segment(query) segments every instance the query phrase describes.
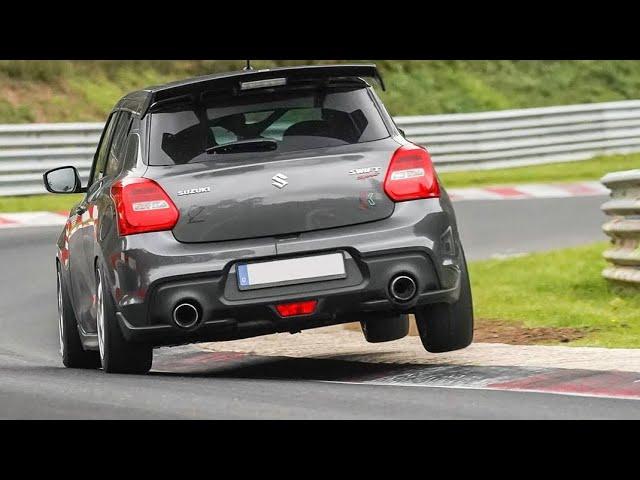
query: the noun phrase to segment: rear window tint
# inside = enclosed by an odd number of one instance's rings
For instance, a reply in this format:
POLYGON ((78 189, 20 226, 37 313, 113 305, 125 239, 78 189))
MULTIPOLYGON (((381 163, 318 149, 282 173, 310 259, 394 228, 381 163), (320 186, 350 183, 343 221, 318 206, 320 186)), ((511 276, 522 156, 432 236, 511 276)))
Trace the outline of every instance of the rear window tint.
POLYGON ((232 155, 255 155, 255 153, 212 154, 205 151, 209 148, 241 141, 266 139, 276 141, 275 153, 354 144, 373 141, 388 137, 389 133, 366 88, 320 90, 312 89, 273 92, 254 92, 233 97, 228 95, 213 98, 204 103, 173 106, 170 111, 154 112, 151 117, 150 165, 167 165, 211 161, 232 155))

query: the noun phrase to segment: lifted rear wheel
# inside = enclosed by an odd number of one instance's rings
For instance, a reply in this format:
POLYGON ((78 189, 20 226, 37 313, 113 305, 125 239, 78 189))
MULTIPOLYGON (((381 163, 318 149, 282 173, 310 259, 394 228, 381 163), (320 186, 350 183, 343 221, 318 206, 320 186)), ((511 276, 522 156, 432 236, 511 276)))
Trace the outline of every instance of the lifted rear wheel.
POLYGON ((391 341, 405 337, 409 331, 409 322, 408 315, 384 312, 376 313, 372 312, 366 314, 366 319, 360 321, 362 330, 366 340, 371 343, 377 343, 391 341))
POLYGON ((96 369, 100 367, 100 359, 98 353, 94 351, 85 351, 82 346, 75 316, 72 309, 65 285, 64 285, 59 265, 57 265, 57 294, 59 338, 60 352, 64 366, 70 368, 96 369))
POLYGON ((99 268, 96 271, 96 282, 97 286, 96 299, 96 315, 99 350, 99 355, 103 370, 108 373, 128 373, 141 374, 146 373, 151 369, 153 352, 152 346, 133 344, 126 341, 117 322, 115 314, 116 310, 112 299, 106 287, 103 274, 99 268))
POLYGON ((428 351, 434 353, 447 352, 464 348, 472 343, 474 323, 471 291, 466 262, 463 254, 463 261, 461 273, 461 288, 458 300, 453 304, 441 303, 417 307, 415 313, 416 323, 423 346, 428 351))

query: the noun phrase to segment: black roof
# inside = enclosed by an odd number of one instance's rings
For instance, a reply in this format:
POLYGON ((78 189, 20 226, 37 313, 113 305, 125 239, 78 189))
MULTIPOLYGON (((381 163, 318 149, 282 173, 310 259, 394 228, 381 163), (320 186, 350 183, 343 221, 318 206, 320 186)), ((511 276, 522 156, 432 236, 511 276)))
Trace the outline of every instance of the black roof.
POLYGON ((194 91, 207 89, 213 86, 237 85, 239 81, 251 81, 282 77, 300 79, 334 78, 341 77, 369 77, 377 79, 384 90, 384 83, 375 65, 369 64, 349 64, 347 65, 326 65, 276 68, 274 69, 233 71, 190 78, 150 87, 127 94, 117 103, 116 108, 124 108, 135 112, 144 115, 151 105, 158 101, 177 96, 185 95, 194 91))

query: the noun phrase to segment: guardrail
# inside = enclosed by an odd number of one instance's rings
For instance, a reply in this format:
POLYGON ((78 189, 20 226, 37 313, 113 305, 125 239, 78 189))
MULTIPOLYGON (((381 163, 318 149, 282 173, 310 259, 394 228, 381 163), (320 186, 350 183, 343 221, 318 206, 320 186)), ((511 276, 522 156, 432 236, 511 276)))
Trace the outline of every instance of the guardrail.
POLYGON ((485 169, 587 159, 603 154, 640 152, 640 100, 625 101, 475 113, 403 117, 394 118, 408 138, 427 147, 440 170, 460 170, 485 169))
POLYGON ((601 180, 603 184, 611 190, 611 199, 602 206, 602 210, 608 215, 614 218, 603 225, 603 230, 611 239, 611 248, 604 252, 604 257, 611 265, 606 267, 601 274, 610 280, 634 284, 640 287, 640 169, 634 170, 610 173, 604 176, 601 180))
MULTIPOLYGON (((396 117, 395 121, 409 139, 427 147, 440 171, 483 169, 587 159, 597 155, 640 151, 640 100, 474 113, 396 117)), ((41 174, 45 169, 66 164, 75 165, 86 176, 103 124, 99 123, 0 125, 0 195, 15 195, 45 192, 41 184, 41 174)))
POLYGON ((40 124, 0 125, 0 195, 22 195, 46 192, 42 184, 42 173, 47 169, 65 165, 77 166, 84 181, 88 176, 92 160, 104 123, 61 123, 59 124, 40 124))

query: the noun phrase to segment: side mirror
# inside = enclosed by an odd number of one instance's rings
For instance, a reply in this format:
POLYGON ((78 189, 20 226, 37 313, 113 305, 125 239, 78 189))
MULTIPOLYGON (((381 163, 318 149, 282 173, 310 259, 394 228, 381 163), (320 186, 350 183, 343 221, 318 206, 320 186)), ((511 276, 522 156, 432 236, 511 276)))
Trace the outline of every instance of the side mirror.
POLYGON ((399 132, 402 136, 403 137, 407 138, 406 137, 404 130, 403 130, 399 128, 398 129, 399 132))
POLYGON ((43 174, 43 180, 46 190, 52 193, 77 193, 82 191, 80 177, 76 168, 72 166, 65 166, 49 170, 43 174))

